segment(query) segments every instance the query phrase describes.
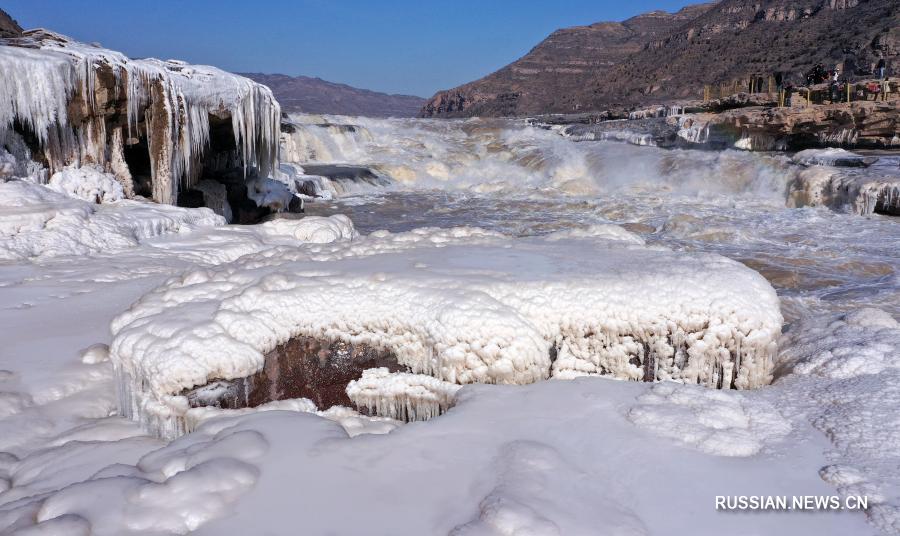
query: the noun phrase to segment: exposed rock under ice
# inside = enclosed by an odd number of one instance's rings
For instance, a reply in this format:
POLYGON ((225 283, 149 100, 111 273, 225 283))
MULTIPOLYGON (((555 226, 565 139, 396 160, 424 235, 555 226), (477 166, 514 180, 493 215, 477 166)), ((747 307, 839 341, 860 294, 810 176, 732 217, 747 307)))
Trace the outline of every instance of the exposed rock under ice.
POLYGON ((303 336, 295 337, 271 350, 264 356, 265 364, 263 369, 248 377, 231 380, 217 380, 200 387, 182 392, 191 407, 212 406, 229 409, 252 407, 278 400, 304 398, 313 402, 316 407, 326 409, 336 405, 350 407, 351 401, 345 390, 349 382, 362 376, 366 369, 377 368, 386 372, 403 370, 391 352, 377 349, 363 344, 356 345, 341 341, 327 342, 303 336))

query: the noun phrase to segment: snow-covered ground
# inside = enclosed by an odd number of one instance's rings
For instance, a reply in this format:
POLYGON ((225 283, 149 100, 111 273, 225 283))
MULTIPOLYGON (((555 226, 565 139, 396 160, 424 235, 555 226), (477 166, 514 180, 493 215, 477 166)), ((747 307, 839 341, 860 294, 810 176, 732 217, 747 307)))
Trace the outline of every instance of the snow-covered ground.
MULTIPOLYGON (((785 209, 786 187, 798 172, 786 159, 746 154, 671 152, 603 143, 594 147, 516 128, 441 123, 461 146, 431 160, 411 159, 409 187, 311 206, 328 217, 229 227, 209 209, 186 209, 104 197, 101 180, 91 188, 53 188, 24 181, 0 182, 0 394, 0 533, 43 534, 415 534, 491 535, 558 534, 895 534, 900 532, 900 239, 896 220, 813 208, 785 209), (528 385, 450 385, 448 373, 399 377, 386 387, 381 373, 371 373, 353 386, 360 401, 374 400, 389 386, 405 393, 418 387, 453 405, 443 416, 407 424, 339 409, 321 411, 302 401, 275 402, 258 411, 197 411, 187 434, 165 442, 119 414, 115 365, 141 367, 148 390, 166 394, 220 375, 185 363, 237 364, 230 377, 246 375, 249 360, 304 326, 339 334, 387 333, 390 345, 413 364, 430 344, 466 372, 510 360, 513 370, 529 370, 550 342, 615 319, 640 325, 683 306, 708 312, 704 320, 761 333, 786 320, 771 366, 772 384, 753 389, 715 389, 677 382, 642 383, 597 376, 537 381, 528 385), (868 511, 726 512, 714 509, 718 495, 833 495, 867 495, 868 511), (463 156, 471 141, 452 128, 465 128, 495 146, 479 194, 464 191, 477 180, 478 163, 463 156), (435 161, 444 158, 453 165, 440 191, 435 161)), ((372 121, 373 140, 394 125, 372 121)), ((382 160, 410 157, 401 146, 382 160)))

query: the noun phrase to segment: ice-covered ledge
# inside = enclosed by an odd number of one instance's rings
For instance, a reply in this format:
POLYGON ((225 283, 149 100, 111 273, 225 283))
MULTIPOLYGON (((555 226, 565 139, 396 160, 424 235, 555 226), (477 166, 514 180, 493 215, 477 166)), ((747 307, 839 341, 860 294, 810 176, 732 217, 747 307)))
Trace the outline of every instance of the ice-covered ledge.
POLYGON ((268 87, 210 66, 192 65, 178 60, 132 59, 119 52, 80 42, 44 29, 34 29, 17 38, 0 39, 0 149, 0 156, 4 145, 21 147, 17 159, 23 163, 34 159, 32 174, 43 180, 67 166, 96 165, 113 174, 121 182, 128 197, 138 193, 161 203, 176 204, 179 193, 198 184, 205 168, 221 173, 233 169, 241 169, 245 177, 255 172, 263 178, 277 168, 280 108, 268 87))
MULTIPOLYGON (((263 370, 267 353, 296 337, 344 341, 389 351, 412 374, 426 375, 451 384, 482 383, 525 384, 549 378, 602 374, 630 380, 673 380, 720 388, 753 388, 770 382, 773 357, 782 322, 777 295, 762 276, 740 264, 717 255, 680 253, 644 246, 640 238, 612 225, 562 234, 515 239, 477 229, 423 229, 397 234, 379 232, 355 239, 274 251, 213 269, 191 271, 148 294, 113 321, 111 353, 119 381, 121 411, 162 436, 173 437, 184 432, 184 414, 190 407, 183 391, 218 381, 244 378, 263 370)), ((372 408, 390 405, 371 390, 399 382, 378 381, 365 386, 363 404, 372 408)))

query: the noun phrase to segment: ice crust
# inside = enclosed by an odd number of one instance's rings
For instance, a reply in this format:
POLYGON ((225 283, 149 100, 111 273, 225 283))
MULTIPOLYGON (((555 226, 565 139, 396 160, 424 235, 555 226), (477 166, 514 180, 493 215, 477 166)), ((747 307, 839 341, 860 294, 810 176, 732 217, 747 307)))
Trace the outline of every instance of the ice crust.
POLYGON ((209 66, 191 65, 177 60, 131 59, 118 52, 79 42, 46 30, 26 31, 25 37, 0 44, 0 70, 5 74, 0 81, 0 141, 17 120, 35 133, 53 171, 68 165, 91 163, 115 166, 118 147, 108 147, 104 117, 99 113, 83 122, 73 122, 66 109, 70 100, 76 93, 86 100, 92 112, 97 106, 95 91, 99 71, 107 68, 126 89, 128 137, 137 136, 139 123, 144 119, 151 123, 152 113, 145 110, 153 106, 164 111, 165 125, 148 124, 145 131, 152 154, 153 200, 172 205, 180 189, 197 183, 200 159, 209 143, 209 116, 231 116, 234 137, 244 168, 256 168, 263 177, 277 168, 280 109, 269 89, 250 80, 209 66))
POLYGON ((655 433, 695 447, 709 454, 727 456, 749 456, 757 453, 768 443, 778 442, 791 430, 790 424, 784 420, 772 405, 763 401, 751 399, 735 392, 712 390, 668 382, 657 385, 638 399, 639 403, 629 410, 628 417, 637 426, 651 430, 655 433))
POLYGON ((813 403, 807 411, 810 423, 832 441, 835 451, 831 456, 832 463, 820 470, 821 478, 836 488, 841 495, 860 495, 869 497, 869 507, 866 511, 869 521, 884 534, 894 534, 900 531, 900 476, 896 469, 900 464, 900 394, 900 322, 882 309, 861 308, 843 314, 809 317, 794 325, 781 339, 783 349, 778 359, 778 385, 791 390, 797 398, 807 397, 813 403))
MULTIPOLYGON (((754 388, 768 383, 781 317, 776 294, 761 276, 737 263, 715 255, 682 254, 638 245, 639 239, 610 239, 611 231, 599 226, 593 236, 514 239, 472 228, 424 229, 395 234, 380 232, 348 241, 346 231, 327 237, 337 240, 325 246, 240 261, 215 270, 191 271, 142 298, 112 322, 111 356, 119 378, 122 411, 165 438, 182 434, 186 402, 179 392, 214 380, 244 378, 262 369, 264 353, 298 335, 343 340, 391 350, 410 371, 432 379, 410 382, 409 377, 379 378, 388 392, 398 381, 417 391, 434 379, 452 384, 481 383, 525 384, 555 376, 606 374, 625 379, 671 379, 713 387, 754 388)), ((387 416, 433 414, 434 399, 417 396, 427 406, 410 412, 400 397, 387 416)), ((369 376, 353 387, 363 405, 377 409, 381 404, 368 390, 369 376)), ((447 388, 436 388, 439 404, 446 404, 447 388)))

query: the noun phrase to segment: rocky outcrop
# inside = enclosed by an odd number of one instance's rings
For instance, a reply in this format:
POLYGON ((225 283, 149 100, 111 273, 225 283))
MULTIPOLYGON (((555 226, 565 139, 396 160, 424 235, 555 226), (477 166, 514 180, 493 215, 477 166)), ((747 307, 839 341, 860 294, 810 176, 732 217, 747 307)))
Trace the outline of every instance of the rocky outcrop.
POLYGON ((420 112, 426 117, 505 116, 611 110, 685 99, 700 99, 707 84, 737 94, 752 78, 763 77, 763 85, 768 86, 768 77, 778 70, 795 84, 803 82, 803 74, 817 63, 859 76, 870 73, 881 56, 894 68, 900 68, 900 11, 895 0, 723 0, 719 3, 691 6, 673 15, 657 11, 618 23, 604 23, 558 30, 519 60, 479 80, 435 95, 420 112))
POLYGON ((883 102, 864 101, 841 104, 771 108, 754 107, 729 110, 717 114, 709 113, 669 119, 670 124, 679 127, 683 132, 705 132, 693 142, 704 144, 711 139, 729 140, 739 148, 754 150, 794 150, 812 147, 900 148, 900 100, 883 102))
POLYGON ((23 30, 15 20, 7 13, 0 8, 0 38, 18 37, 22 35, 23 30))
POLYGON ((415 117, 425 103, 425 99, 416 96, 387 94, 326 81, 318 78, 299 76, 292 77, 280 74, 238 73, 271 88, 284 111, 317 114, 331 114, 376 117, 415 117))

